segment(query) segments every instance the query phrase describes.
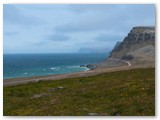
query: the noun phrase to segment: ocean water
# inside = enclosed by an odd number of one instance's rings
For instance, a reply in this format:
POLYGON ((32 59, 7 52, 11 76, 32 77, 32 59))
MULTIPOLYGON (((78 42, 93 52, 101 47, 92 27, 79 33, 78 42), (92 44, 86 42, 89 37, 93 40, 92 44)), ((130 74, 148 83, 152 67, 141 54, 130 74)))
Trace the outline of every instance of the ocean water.
POLYGON ((38 76, 51 75, 58 74, 71 73, 81 71, 85 71, 89 69, 85 67, 80 67, 80 65, 83 65, 97 63, 105 59, 109 55, 106 53, 59 53, 56 54, 4 54, 3 57, 3 77, 4 79, 9 78, 25 77, 34 76, 38 76))

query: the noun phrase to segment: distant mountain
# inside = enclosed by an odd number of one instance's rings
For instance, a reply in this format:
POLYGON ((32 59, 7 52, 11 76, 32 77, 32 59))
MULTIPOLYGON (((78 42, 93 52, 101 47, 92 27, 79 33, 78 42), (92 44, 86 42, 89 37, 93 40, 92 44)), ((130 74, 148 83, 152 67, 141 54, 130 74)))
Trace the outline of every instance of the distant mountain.
POLYGON ((117 43, 116 45, 111 52, 109 58, 114 58, 130 60, 136 60, 134 61, 140 60, 151 61, 155 61, 155 27, 134 27, 128 34, 121 43, 117 43))

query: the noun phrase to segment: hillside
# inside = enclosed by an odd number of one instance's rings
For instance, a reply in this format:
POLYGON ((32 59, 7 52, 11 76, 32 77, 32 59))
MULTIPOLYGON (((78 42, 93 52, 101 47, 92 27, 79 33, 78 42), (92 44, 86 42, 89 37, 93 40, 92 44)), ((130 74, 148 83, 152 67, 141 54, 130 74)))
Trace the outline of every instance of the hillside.
POLYGON ((109 57, 101 62, 93 65, 93 68, 98 69, 109 68, 113 68, 125 66, 127 65, 125 61, 129 62, 132 66, 142 65, 148 67, 154 67, 155 65, 155 27, 134 27, 128 34, 124 39, 122 42, 117 42, 115 46, 113 48, 111 52, 109 57))
POLYGON ((66 74, 40 77, 12 79, 13 80, 4 81, 3 96, 3 115, 6 116, 155 116, 155 66, 154 68, 155 61, 155 32, 154 27, 134 27, 131 31, 126 38, 122 42, 117 44, 113 49, 108 59, 106 59, 100 63, 94 65, 90 65, 93 70, 74 73, 70 74, 66 74))
POLYGON ((140 69, 136 69, 121 71, 100 74, 98 75, 85 77, 67 78, 62 80, 48 81, 41 81, 20 85, 4 87, 3 100, 3 112, 4 116, 44 116, 42 115, 49 116, 53 115, 68 116, 84 116, 97 115, 118 116, 116 115, 125 116, 151 116, 155 115, 155 78, 154 76, 155 72, 154 68, 142 68, 140 69))
POLYGON ((110 58, 115 58, 128 60, 132 60, 132 62, 139 62, 141 61, 150 62, 148 61, 153 62, 155 61, 155 27, 134 27, 128 34, 124 39, 123 42, 118 45, 118 47, 115 47, 112 51, 109 57, 110 58))

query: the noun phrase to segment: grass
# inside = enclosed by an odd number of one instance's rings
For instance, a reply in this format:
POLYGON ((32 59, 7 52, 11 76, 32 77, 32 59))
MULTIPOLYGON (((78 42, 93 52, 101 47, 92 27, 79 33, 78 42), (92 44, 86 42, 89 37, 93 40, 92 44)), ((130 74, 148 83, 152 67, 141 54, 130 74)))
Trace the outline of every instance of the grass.
POLYGON ((113 115, 117 113, 123 116, 151 116, 155 115, 155 68, 146 68, 144 69, 136 69, 125 71, 106 73, 100 74, 95 76, 85 77, 69 78, 61 80, 53 81, 40 81, 36 83, 30 83, 22 85, 4 87, 3 104, 3 111, 4 116, 44 116, 84 116, 90 113, 96 113, 100 115, 113 115), (51 91, 47 89, 57 88, 59 86, 63 87, 62 89, 58 89, 51 91), (32 96, 36 95, 43 95, 37 98, 32 96))

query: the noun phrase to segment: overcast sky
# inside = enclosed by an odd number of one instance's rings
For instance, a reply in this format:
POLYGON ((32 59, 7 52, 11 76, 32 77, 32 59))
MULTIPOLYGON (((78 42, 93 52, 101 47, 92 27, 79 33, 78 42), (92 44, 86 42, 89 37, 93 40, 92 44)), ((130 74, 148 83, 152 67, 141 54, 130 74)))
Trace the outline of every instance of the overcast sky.
POLYGON ((95 4, 91 5, 87 4, 70 4, 72 5, 64 4, 16 4, 5 4, 3 7, 3 11, 4 33, 3 31, 4 39, 4 53, 64 53, 77 52, 81 49, 87 49, 85 48, 94 49, 102 49, 111 50, 117 41, 122 41, 131 29, 132 27, 137 26, 155 26, 155 5, 136 5, 122 4, 116 5, 102 4, 95 4))

